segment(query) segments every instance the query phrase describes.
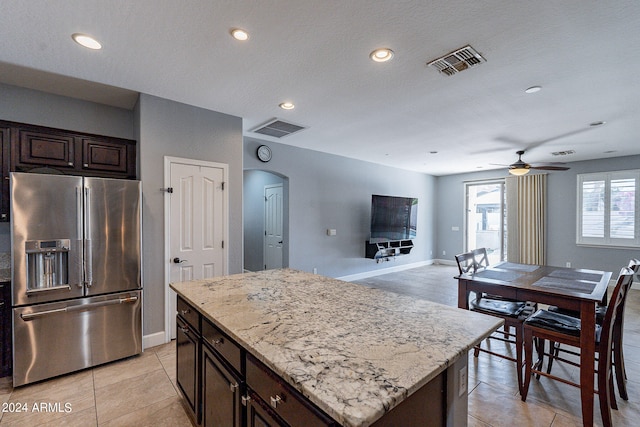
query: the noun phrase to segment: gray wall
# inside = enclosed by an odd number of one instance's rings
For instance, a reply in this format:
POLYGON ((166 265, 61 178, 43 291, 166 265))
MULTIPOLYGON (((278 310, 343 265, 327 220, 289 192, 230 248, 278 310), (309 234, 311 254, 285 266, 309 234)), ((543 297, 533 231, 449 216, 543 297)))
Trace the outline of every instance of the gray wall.
POLYGON ((145 302, 144 335, 164 331, 164 273, 166 262, 164 252, 164 200, 166 193, 161 191, 164 181, 164 156, 170 156, 229 164, 229 180, 225 187, 229 192, 229 274, 242 272, 242 120, 237 117, 211 111, 147 95, 141 93, 136 110, 140 156, 140 175, 143 186, 143 240, 144 254, 143 259, 145 302))
POLYGON ((256 158, 256 149, 262 142, 246 138, 244 146, 244 170, 257 169, 269 170, 289 178, 289 267, 310 272, 316 267, 318 274, 334 277, 340 277, 430 260, 435 249, 435 178, 427 175, 271 142, 265 143, 272 148, 273 159, 265 165, 256 158), (399 257, 394 261, 377 264, 374 260, 365 258, 365 242, 369 237, 371 194, 413 197, 419 198, 418 211, 417 237, 414 241, 415 247, 409 255, 399 257), (337 229, 337 236, 331 237, 326 234, 326 229, 337 229))
MULTIPOLYGON (((637 169, 640 164, 640 156, 629 156, 597 160, 570 163, 570 171, 548 172, 548 230, 547 261, 548 265, 563 266, 570 261, 573 268, 589 268, 613 271, 615 276, 630 258, 639 258, 640 249, 626 249, 580 246, 576 245, 576 230, 577 174, 582 173, 601 172, 618 170, 637 169)), ((437 258, 452 261, 455 254, 464 251, 464 182, 482 179, 500 178, 507 175, 505 171, 488 171, 476 173, 452 175, 437 178, 437 198, 438 210, 436 224, 436 234, 438 253, 437 258), (458 226, 460 231, 451 231, 452 226, 458 226), (445 251, 446 255, 441 254, 445 251)))

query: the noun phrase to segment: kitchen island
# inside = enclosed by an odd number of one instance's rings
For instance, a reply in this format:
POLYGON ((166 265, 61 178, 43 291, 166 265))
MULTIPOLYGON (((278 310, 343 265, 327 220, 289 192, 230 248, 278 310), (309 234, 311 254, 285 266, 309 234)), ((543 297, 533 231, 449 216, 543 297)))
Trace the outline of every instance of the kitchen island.
MULTIPOLYGON (((274 425, 283 420, 293 425, 304 420, 306 425, 315 425, 307 415, 294 422, 286 410, 295 404, 316 414, 322 422, 318 425, 367 426, 399 425, 404 420, 432 425, 466 425, 467 399, 466 387, 467 351, 503 324, 500 319, 343 281, 289 269, 282 269, 170 284, 178 294, 178 320, 181 330, 201 321, 202 344, 198 354, 216 353, 210 361, 232 372, 231 389, 242 389, 242 403, 246 406, 251 396, 269 404, 256 410, 268 409, 276 412, 274 425), (281 393, 261 391, 271 379, 286 389, 281 393), (218 345, 221 351, 208 352, 218 345)), ((193 399, 203 401, 202 405, 192 404, 196 422, 213 414, 204 390, 209 376, 204 372, 193 381, 193 399)), ((236 408, 233 423, 240 426, 252 417, 251 413, 240 414, 236 408)), ((181 374, 180 340, 178 339, 178 381, 181 374)), ((193 366, 207 366, 204 361, 193 366)))

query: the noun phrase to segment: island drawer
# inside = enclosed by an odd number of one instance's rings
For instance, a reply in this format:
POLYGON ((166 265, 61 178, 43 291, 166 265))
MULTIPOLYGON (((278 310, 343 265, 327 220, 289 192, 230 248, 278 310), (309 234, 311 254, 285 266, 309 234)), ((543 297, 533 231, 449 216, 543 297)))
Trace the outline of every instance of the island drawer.
POLYGON ((279 415, 284 421, 293 426, 317 427, 338 426, 335 421, 316 408, 297 391, 251 355, 247 355, 246 372, 246 384, 279 415))
POLYGON ((238 373, 242 373, 242 353, 240 347, 217 327, 207 320, 203 318, 202 325, 202 337, 204 342, 222 356, 238 373))
POLYGON ((177 312, 193 329, 199 333, 201 332, 200 323, 200 313, 182 298, 179 295, 177 298, 177 312))

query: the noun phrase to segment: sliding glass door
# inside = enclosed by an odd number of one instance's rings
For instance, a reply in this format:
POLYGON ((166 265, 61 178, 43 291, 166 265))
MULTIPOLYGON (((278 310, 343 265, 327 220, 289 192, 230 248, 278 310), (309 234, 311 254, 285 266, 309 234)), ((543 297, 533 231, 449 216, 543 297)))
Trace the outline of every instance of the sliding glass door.
POLYGON ((465 206, 466 215, 465 222, 465 251, 483 247, 487 248, 490 263, 493 264, 506 259, 506 218, 505 185, 504 180, 493 180, 491 181, 479 181, 465 183, 465 193, 466 197, 465 206))

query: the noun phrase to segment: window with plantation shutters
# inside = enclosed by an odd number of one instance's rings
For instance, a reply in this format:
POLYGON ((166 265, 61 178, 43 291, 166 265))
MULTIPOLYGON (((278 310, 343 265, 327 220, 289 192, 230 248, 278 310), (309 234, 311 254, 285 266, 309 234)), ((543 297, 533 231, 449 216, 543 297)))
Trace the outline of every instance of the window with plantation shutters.
POLYGON ((640 179, 640 170, 628 170, 602 173, 584 174, 578 175, 578 193, 577 208, 578 212, 577 225, 577 244, 589 245, 628 247, 640 247, 640 233, 638 229, 640 222, 640 203, 636 196, 640 179))

